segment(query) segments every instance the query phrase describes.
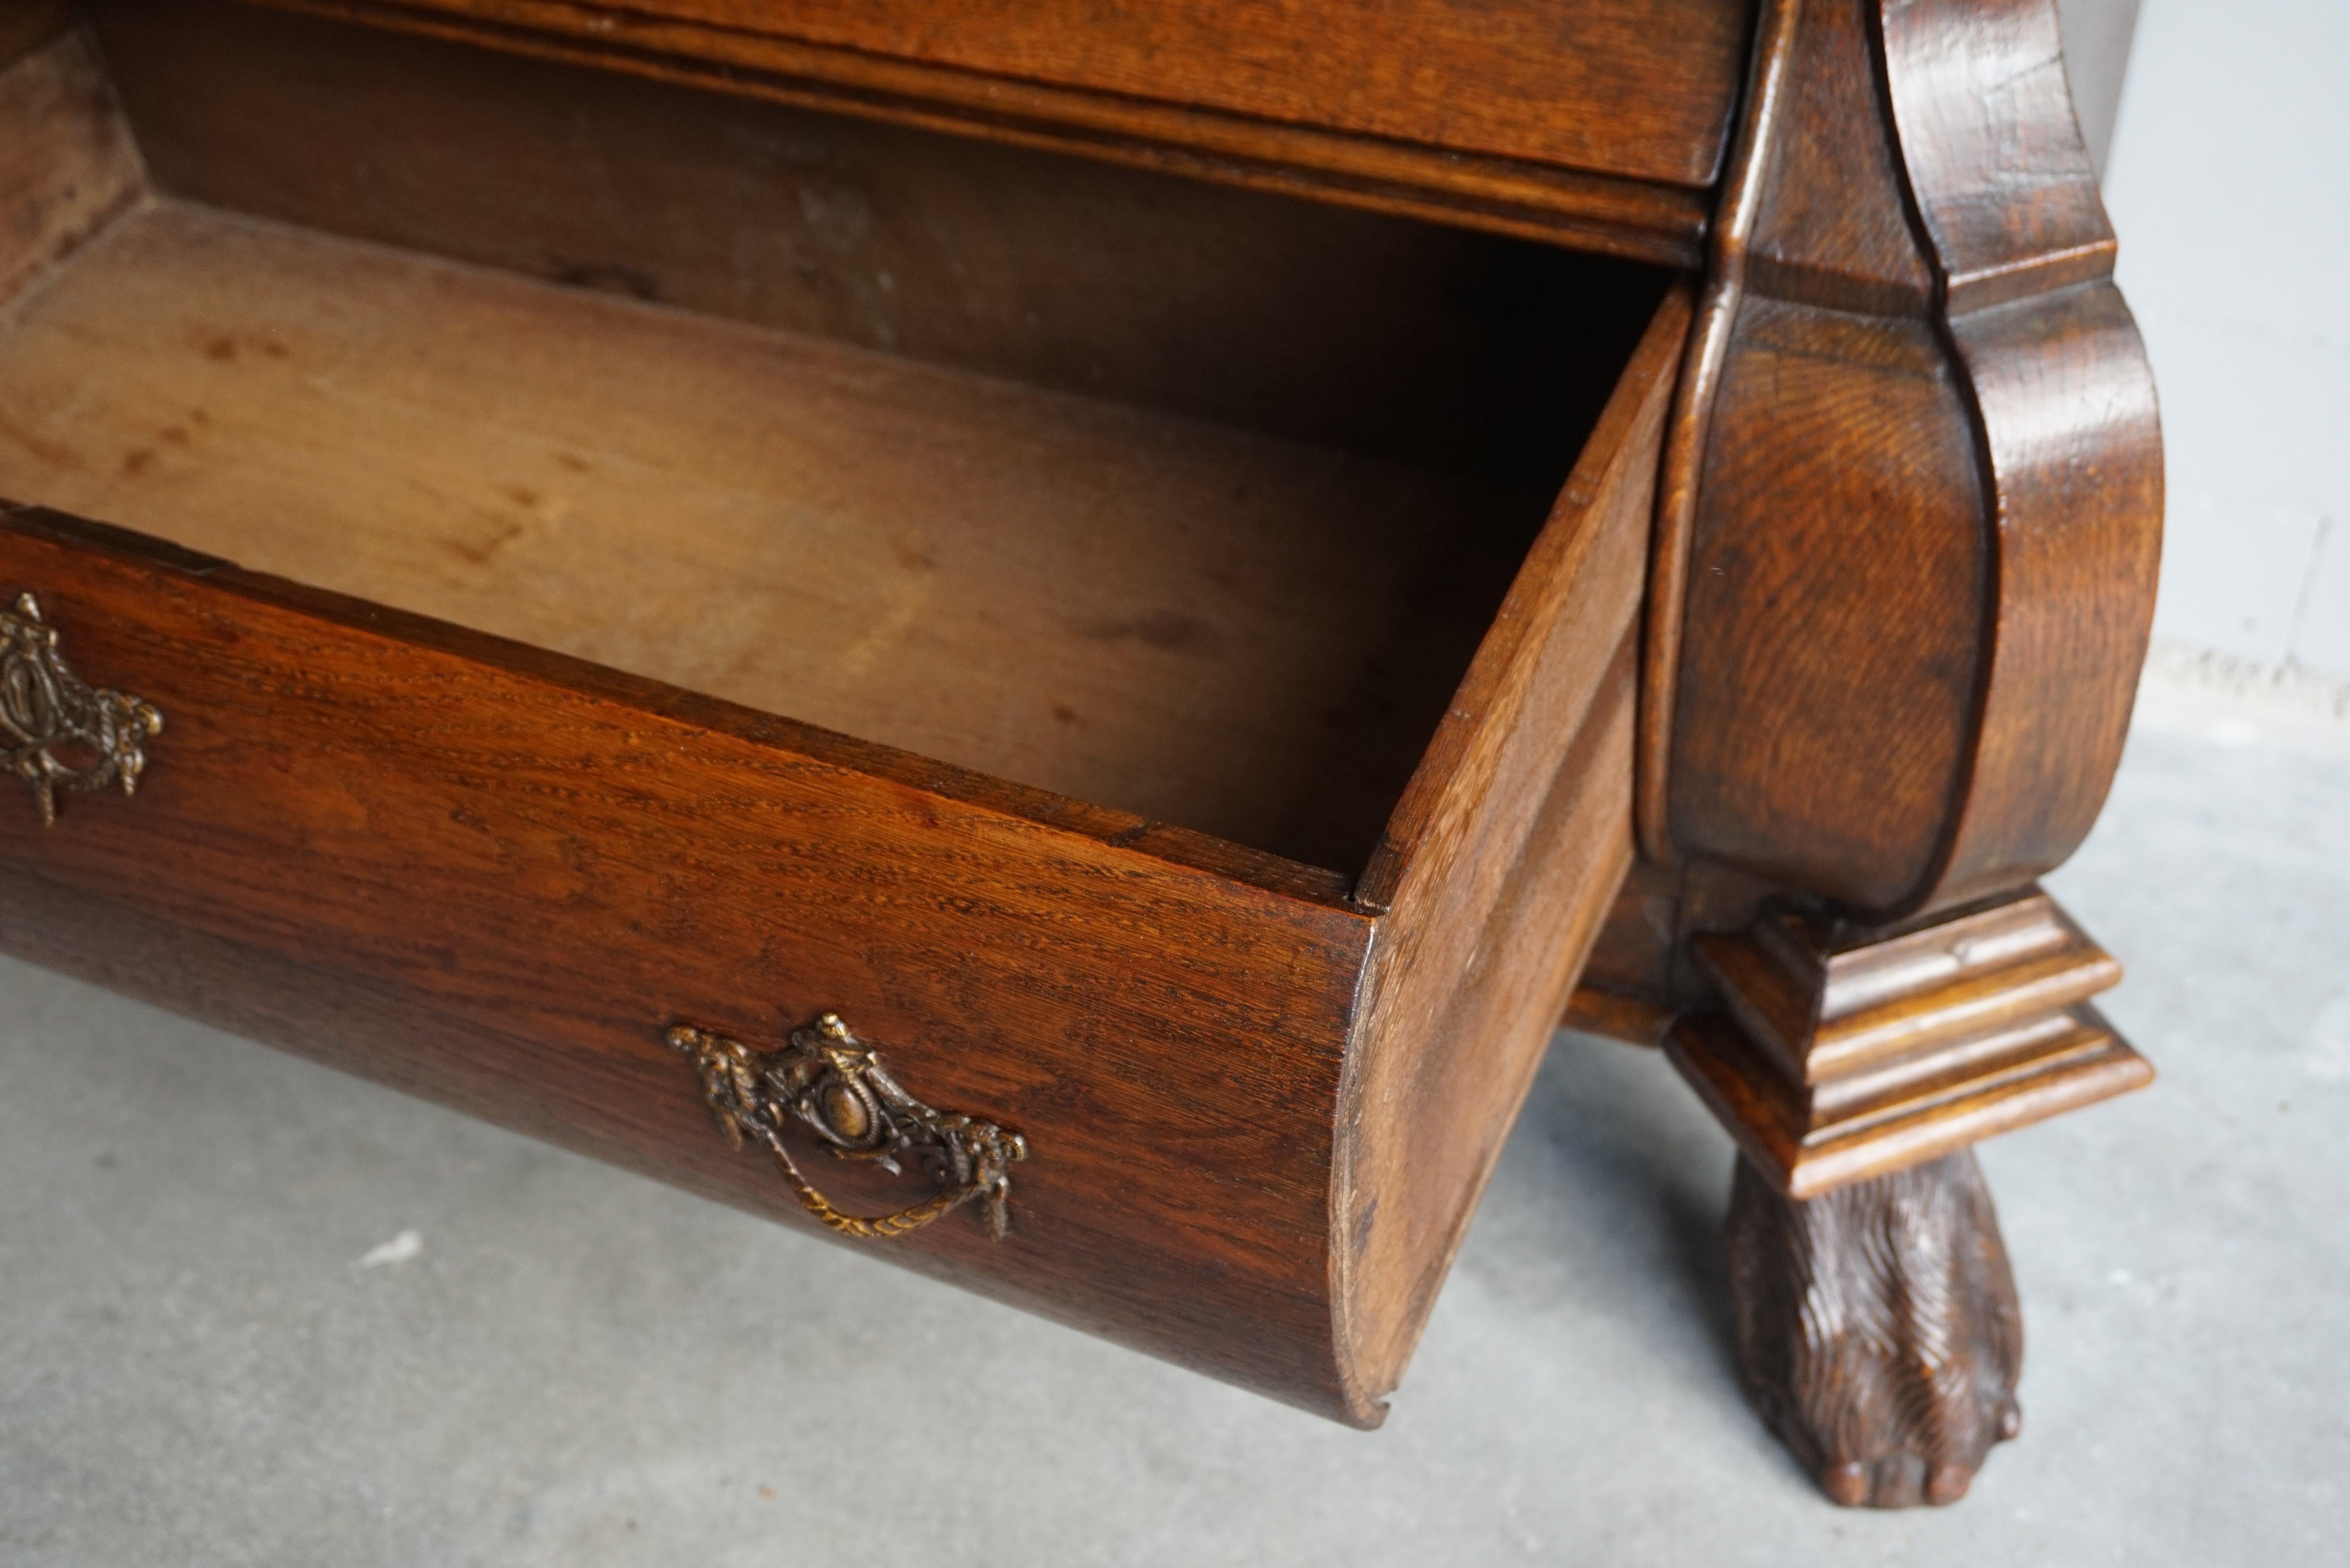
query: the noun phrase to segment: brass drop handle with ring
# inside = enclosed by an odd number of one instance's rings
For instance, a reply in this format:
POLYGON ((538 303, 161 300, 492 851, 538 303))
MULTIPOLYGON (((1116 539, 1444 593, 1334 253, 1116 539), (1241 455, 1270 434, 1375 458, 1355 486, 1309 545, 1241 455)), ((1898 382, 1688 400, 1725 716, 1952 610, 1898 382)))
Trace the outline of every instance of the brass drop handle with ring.
POLYGON ((89 686, 66 664, 58 649, 58 631, 45 621, 33 594, 25 591, 0 616, 0 735, 5 737, 10 768, 31 790, 44 826, 56 826, 57 790, 94 792, 117 784, 126 796, 132 795, 147 763, 144 743, 161 732, 164 718, 154 705, 127 692, 89 686))
POLYGON ((720 1033, 681 1023, 667 1030, 666 1041, 692 1063, 702 1077, 706 1102, 721 1129, 737 1149, 747 1137, 764 1146, 804 1207, 827 1228, 863 1239, 892 1238, 923 1227, 974 1199, 981 1203, 990 1234, 1000 1241, 1008 1228, 1009 1164, 1027 1157, 1023 1135, 959 1113, 936 1110, 914 1098, 884 1070, 876 1053, 855 1036, 838 1015, 829 1012, 794 1033, 785 1049, 763 1053, 720 1033), (804 1176, 781 1136, 789 1121, 804 1125, 837 1158, 873 1163, 897 1175, 903 1156, 924 1162, 940 1191, 921 1203, 888 1215, 864 1218, 840 1210, 804 1176))

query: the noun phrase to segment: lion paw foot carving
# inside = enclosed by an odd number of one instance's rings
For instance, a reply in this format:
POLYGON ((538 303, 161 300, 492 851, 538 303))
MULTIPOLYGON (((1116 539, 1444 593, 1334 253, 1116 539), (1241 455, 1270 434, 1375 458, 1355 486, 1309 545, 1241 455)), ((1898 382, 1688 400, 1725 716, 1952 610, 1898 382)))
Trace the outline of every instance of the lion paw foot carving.
POLYGON ((1742 1158, 1734 1181, 1729 1225, 1737 1330, 1743 1380, 1761 1414, 1838 1504, 1890 1508, 1958 1501, 1993 1443, 2017 1436, 2022 1420, 2014 1395, 2023 1346, 2019 1305, 1991 1200, 1971 1152, 1965 1152, 1800 1202, 1783 1197, 1742 1158))

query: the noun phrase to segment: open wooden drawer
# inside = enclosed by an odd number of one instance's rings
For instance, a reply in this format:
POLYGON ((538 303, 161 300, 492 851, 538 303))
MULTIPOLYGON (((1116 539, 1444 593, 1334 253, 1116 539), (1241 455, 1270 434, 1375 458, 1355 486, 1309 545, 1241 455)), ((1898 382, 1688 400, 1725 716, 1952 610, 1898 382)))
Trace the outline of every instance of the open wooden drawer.
POLYGON ((16 597, 7 689, 28 785, 0 811, 0 944, 777 1219, 942 1212, 860 1247, 1347 1421, 1373 1423, 1402 1367, 1593 934, 1629 862, 1634 646, 1659 442, 1689 304, 1663 272, 1508 239, 238 6, 106 5, 1 76, 0 588, 16 597), (776 1134, 799 1179, 713 1130, 710 1093, 751 1095, 733 1130, 776 1134), (147 704, 100 734, 59 670, 147 704), (860 1155, 894 1125, 899 1164, 821 1157, 823 1128, 860 1155), (886 1081, 816 1033, 827 1012, 878 1054, 886 1081))

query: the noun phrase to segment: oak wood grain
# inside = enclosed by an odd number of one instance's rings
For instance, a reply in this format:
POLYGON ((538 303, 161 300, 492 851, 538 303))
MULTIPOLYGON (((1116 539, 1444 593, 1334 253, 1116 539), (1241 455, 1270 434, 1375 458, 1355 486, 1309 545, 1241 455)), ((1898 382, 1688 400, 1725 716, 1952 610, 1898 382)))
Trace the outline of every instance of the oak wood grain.
MULTIPOLYGON (((724 1151, 660 1032, 681 1020, 765 1044, 825 1008, 841 1011, 923 1098, 1021 1131, 1035 1152, 1017 1169, 1012 1238, 942 1222, 890 1245, 892 1259, 1352 1423, 1378 1420, 1589 936, 1628 862, 1633 619, 1656 446, 1688 303, 1677 293, 1653 327, 1465 682, 1387 848, 1396 907, 1374 917, 1327 873, 544 651, 37 511, 18 510, 0 535, 0 576, 39 592, 78 668, 162 707, 172 742, 136 800, 76 799, 54 833, 26 810, 12 833, 5 940, 21 951, 761 1212, 806 1222, 769 1169, 724 1151), (1356 1052, 1404 1074, 1426 1049, 1431 1129, 1396 1135, 1341 1090, 1356 1052)), ((852 1174, 827 1180, 844 1204, 871 1213, 902 1205, 902 1192, 852 1174)))
MULTIPOLYGON (((1390 139, 1701 186, 1713 174, 1743 31, 1743 7, 1716 0, 1592 0, 1565 7, 1510 0, 1469 13, 1421 0, 1383 5, 1274 3, 1242 13, 1198 0, 1157 0, 1105 16, 1069 0, 972 0, 948 6, 920 0, 800 0, 787 7, 750 0, 650 0, 635 7, 635 23, 687 22, 755 38, 785 38, 989 75, 1054 82, 1121 96, 1218 107, 1262 119, 1347 130, 1390 139)), ((584 8, 527 0, 437 0, 422 8, 578 29, 584 8)))
POLYGON ((169 5, 100 7, 99 35, 158 190, 170 196, 496 269, 1046 387, 1527 487, 1529 540, 1662 289, 1652 270, 1508 240, 747 98, 211 0, 169 5))
POLYGON ((1885 922, 2019 888, 2070 854, 2094 818, 2113 774, 2150 618, 2160 524, 2159 435, 2143 350, 2110 279, 2111 246, 2064 84, 2052 5, 2022 0, 1991 6, 1802 0, 1780 134, 1752 234, 1743 299, 1727 348, 1690 527, 1675 679, 1643 712, 1652 738, 1670 732, 1665 851, 1731 867, 1885 922))
MULTIPOLYGON (((1588 940, 1628 863, 1634 618, 1658 440, 1689 306, 1677 292, 1652 327, 1477 658, 1385 848, 1394 906, 1375 916, 1327 874, 625 674, 36 510, 16 510, 0 533, 0 577, 38 591, 78 669, 160 705, 172 740, 136 800, 76 798, 57 831, 0 814, 12 906, 0 941, 128 990, 762 1212, 806 1223, 771 1170, 724 1150, 661 1033, 681 1020, 767 1045, 821 1010, 839 1010, 921 1097, 1022 1132, 1010 1240, 944 1222, 889 1244, 890 1258, 1355 1424, 1379 1419, 1588 940), (1401 1123, 1363 1084, 1419 1081, 1426 1115, 1401 1123)), ((886 1182, 826 1172, 844 1205, 876 1213, 906 1200, 886 1182)))
POLYGON ((1394 815, 1357 894, 1362 907, 1386 910, 1373 946, 1342 1094, 1335 1199, 1343 1324, 1366 1397, 1381 1396, 1399 1379, 1586 954, 1631 859, 1631 768, 1638 609, 1663 427, 1692 311, 1689 291, 1676 288, 1658 314, 1394 815))
MULTIPOLYGON (((0 327, 0 493, 116 522, 290 577, 550 648, 1038 787, 1273 851, 1301 836, 1358 871, 1391 793, 1346 845, 1295 820, 1326 794, 1325 753, 1375 655, 1418 624, 1423 587, 1452 553, 1515 530, 1515 501, 1438 474, 523 281, 166 203, 88 246, 69 271, 0 327)), ((1433 657, 1438 711, 1507 576, 1473 597, 1467 647, 1399 643, 1391 657, 1433 657)), ((1367 759, 1398 789, 1435 712, 1388 738, 1400 765, 1367 759)))
POLYGON ((1692 944, 1696 962, 1720 998, 1721 1013, 1700 1012, 1676 1023, 1666 1040, 1668 1053, 1701 1095, 1730 1120, 1758 1172, 1792 1198, 1809 1199, 1843 1183, 1874 1179, 2150 1082, 2152 1071, 2086 1002, 2119 981, 2123 971, 2043 894, 2035 890, 1889 933, 1774 909, 1738 934, 1697 936, 1692 944))
POLYGON ((1664 867, 1673 860, 1668 792, 1671 771, 1672 716, 1678 702, 1690 556, 1701 472, 1713 445, 1713 424, 1729 347, 1742 310, 1756 214, 1767 192, 1783 121, 1790 65, 1798 37, 1796 0, 1767 0, 1760 8, 1744 98, 1710 231, 1703 281, 1665 437, 1644 620, 1635 808, 1636 830, 1646 857, 1664 867))
MULTIPOLYGON (((838 1008, 920 1096, 1024 1133, 1010 1239, 947 1221, 885 1255, 1349 1422, 1379 1419, 1558 1012, 1665 1045, 1740 1142, 1746 1232, 1846 1211, 1995 1248, 1987 1201, 1937 1231, 1930 1164, 1980 1137, 2145 1082, 2148 1070, 2085 1002, 2116 968, 2028 886, 2085 833, 2110 778, 2145 639, 2159 524, 2159 433, 2043 0, 1596 0, 1373 5, 654 0, 621 12, 560 0, 101 0, 96 14, 167 201, 138 207, 140 166, 82 38, 1 31, 0 129, 16 299, 0 278, 0 488, 244 557, 311 585, 36 509, 0 525, 0 586, 36 588, 78 669, 161 704, 172 721, 140 797, 74 797, 56 831, 0 814, 0 943, 760 1211, 802 1217, 770 1169, 724 1151, 661 1031, 684 1021, 761 1045, 838 1008), (1700 294, 1544 251, 1496 233, 1710 268, 1700 294)), ((1894 1402, 1943 1448, 1866 1417, 1876 1380, 1828 1381, 1788 1431, 1846 1501, 1946 1501, 2003 1425, 2012 1361, 1981 1398, 1937 1381, 1894 1402)), ((1747 1279, 1896 1311, 1826 1225, 1747 1279)), ((1802 1350, 1798 1315, 1759 1315, 1748 1372, 1802 1350)), ((879 1175, 825 1172, 850 1208, 906 1201, 879 1175)))
MULTIPOLYGON (((38 588, 78 668, 162 707, 172 744, 134 802, 77 798, 57 833, 9 817, 7 946, 778 1219, 800 1215, 764 1165, 724 1153, 660 1030, 684 1020, 767 1044, 818 1010, 842 1011, 924 1098, 1024 1132, 1012 1239, 938 1224, 890 1246, 889 1258, 1348 1421, 1378 1422, 1589 936, 1631 857, 1631 624, 1657 442, 1689 300, 1676 293, 1642 349, 1480 656, 1417 787, 1440 808, 1392 839, 1399 907, 1374 918, 1294 868, 803 726, 32 509, 0 530, 0 576, 38 588), (1357 1051, 1422 1081, 1428 1124, 1402 1129, 1341 1082, 1357 1051)), ((836 1182, 865 1211, 896 1206, 888 1186, 847 1175, 836 1182)))
MULTIPOLYGON (((999 1246, 977 1225, 940 1224, 893 1243, 888 1254, 1331 1413, 1344 1413, 1326 1296, 1330 1111, 1367 920, 1338 906, 1253 888, 1120 844, 852 769, 794 748, 791 728, 702 699, 685 703, 626 677, 254 574, 128 549, 35 514, 0 532, 0 576, 36 590, 76 668, 158 704, 171 739, 137 798, 77 797, 51 831, 18 799, 0 817, 20 926, 64 901, 64 944, 157 1001, 243 1024, 285 1008, 276 1042, 797 1224, 802 1211, 764 1162, 730 1153, 661 1031, 685 1020, 768 1044, 827 1008, 842 1012, 923 1098, 1022 1130, 1035 1151, 1015 1179, 1013 1235, 999 1246)), ((867 1212, 900 1206, 902 1188, 843 1166, 825 1178, 867 1212)))
POLYGON ((2120 969, 2030 886, 2080 843, 2113 777, 2151 614, 2161 509, 2158 427, 2143 350, 2111 279, 2112 244, 2065 90, 2054 6, 2040 0, 1774 0, 1754 79, 1750 110, 1784 121, 1742 136, 1739 174, 1762 182, 1750 231, 1720 229, 1709 294, 1722 347, 1685 372, 1652 576, 1649 651, 1640 758, 1644 857, 1613 909, 1566 1020, 1651 1044, 1655 1038, 1741 1147, 1731 1230, 1742 1374, 1758 1407, 1837 1502, 1894 1507, 1956 1501, 1992 1442, 2012 1436, 2022 1323, 1971 1143, 2146 1085, 2153 1072, 2087 1002, 2120 969))
POLYGON ((1444 220, 1670 263, 1695 260, 1747 24, 1739 0, 1624 0, 1560 8, 1514 2, 1466 13, 1420 0, 1406 7, 1253 7, 1243 20, 1210 5, 1183 0, 1107 12, 1030 6, 646 7, 623 12, 541 0, 264 0, 280 6, 761 96, 1378 210, 1444 220))
MULTIPOLYGON (((1805 0, 1789 52, 1787 107, 1751 245, 1729 374, 1744 379, 1708 417, 1705 507, 1685 509, 1714 554, 1672 571, 1680 516, 1660 509, 1658 554, 1643 711, 1644 860, 1595 951, 1593 984, 1669 1012, 1706 1000, 1706 981, 1681 956, 1687 936, 1748 927, 1773 897, 1838 904, 1888 922, 2018 890, 2069 853, 2095 816, 2117 759, 2150 616, 2161 516, 2160 431, 2142 347, 2109 275, 2112 249, 2055 59, 2053 12, 2023 3, 1981 8, 1805 0)), ((1646 1037, 1654 1015, 1595 999, 1578 1017, 1646 1037)))

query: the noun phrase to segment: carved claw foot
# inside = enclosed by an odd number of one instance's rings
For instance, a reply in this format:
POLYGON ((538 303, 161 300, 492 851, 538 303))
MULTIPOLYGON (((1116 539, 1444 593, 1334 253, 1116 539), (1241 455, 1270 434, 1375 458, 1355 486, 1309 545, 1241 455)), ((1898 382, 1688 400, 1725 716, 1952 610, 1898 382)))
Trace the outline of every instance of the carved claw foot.
POLYGON ((1838 1504, 1890 1508, 1958 1501, 1991 1446, 2021 1430, 2014 1393, 2023 1349, 2019 1305, 1991 1198, 1970 1150, 1835 1190, 1810 1200, 1789 1200, 1740 1158, 1729 1216, 1732 1285, 1742 1378, 1760 1413, 1838 1504))

